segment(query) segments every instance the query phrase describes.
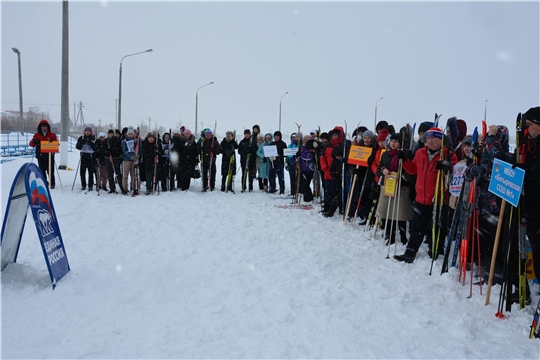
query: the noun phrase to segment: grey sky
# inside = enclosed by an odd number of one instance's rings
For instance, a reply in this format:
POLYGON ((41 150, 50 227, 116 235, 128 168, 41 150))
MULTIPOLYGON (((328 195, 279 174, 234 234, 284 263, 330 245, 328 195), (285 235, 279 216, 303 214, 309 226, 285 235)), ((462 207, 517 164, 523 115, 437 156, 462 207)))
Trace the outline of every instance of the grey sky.
MULTIPOLYGON (((72 103, 82 101, 86 123, 116 123, 116 105, 120 59, 125 55, 152 48, 154 52, 126 58, 123 62, 122 126, 134 125, 152 118, 152 124, 174 129, 180 123, 194 130, 196 89, 212 81, 216 83, 199 90, 199 127, 212 127, 218 118, 218 132, 248 128, 257 123, 264 132, 278 130, 280 96, 289 91, 282 101, 282 129, 285 134, 296 130, 295 121, 306 131, 320 125, 324 131, 348 121, 349 131, 359 123, 373 129, 375 102, 384 97, 378 104, 378 118, 398 126, 432 120, 435 112, 443 113, 442 124, 452 115, 467 120, 470 134, 483 118, 485 101, 488 100, 488 123, 506 124, 513 133, 516 114, 539 104, 539 2, 384 3, 362 2, 340 3, 302 2, 298 3, 138 2, 73 2, 69 4, 70 46, 70 114, 74 114, 72 103)), ((41 3, 3 1, 2 9, 2 110, 18 110, 17 56, 10 49, 15 46, 21 51, 24 107, 38 106, 56 121, 60 119, 61 28, 62 5, 60 1, 41 3)))

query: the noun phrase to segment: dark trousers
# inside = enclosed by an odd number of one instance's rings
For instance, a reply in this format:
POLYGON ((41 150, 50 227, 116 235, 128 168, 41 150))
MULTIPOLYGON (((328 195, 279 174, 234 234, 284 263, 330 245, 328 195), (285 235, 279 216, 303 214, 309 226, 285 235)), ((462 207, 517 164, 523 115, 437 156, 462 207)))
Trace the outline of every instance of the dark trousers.
POLYGON ((410 234, 410 238, 407 247, 407 251, 413 256, 415 256, 428 230, 428 226, 426 224, 430 223, 433 215, 433 205, 422 205, 415 201, 413 204, 413 219, 411 225, 410 234))
POLYGON ((122 158, 118 157, 112 159, 113 163, 111 164, 110 158, 105 158, 105 163, 107 170, 109 185, 111 191, 116 191, 115 179, 114 175, 116 174, 118 184, 121 190, 123 190, 122 183, 122 175, 120 169, 122 161, 122 158))
POLYGON ((285 189, 284 172, 284 164, 274 164, 274 166, 270 168, 269 175, 270 190, 276 190, 276 176, 277 176, 279 183, 279 185, 280 193, 284 193, 285 189))
POLYGON ((296 174, 297 170, 296 166, 289 166, 288 169, 290 181, 290 184, 291 194, 295 195, 297 190, 296 188, 297 182, 297 178, 296 174))
MULTIPOLYGON (((41 171, 45 177, 47 182, 49 181, 48 177, 49 169, 49 155, 48 154, 37 157, 38 162, 38 166, 41 171)), ((54 155, 51 155, 51 182, 50 186, 55 186, 55 174, 54 176, 55 170, 54 155)))
POLYGON ((241 161, 242 171, 242 191, 246 190, 247 186, 249 186, 249 191, 253 191, 253 180, 255 179, 256 175, 256 169, 255 164, 248 164, 247 170, 246 167, 246 163, 241 161))
POLYGON ((80 173, 81 183, 82 187, 86 187, 87 184, 86 179, 86 173, 88 173, 88 185, 89 187, 93 187, 94 183, 94 178, 95 164, 93 160, 94 159, 82 159, 81 162, 80 169, 80 173))
POLYGON ((300 185, 300 191, 303 195, 303 198, 305 202, 309 202, 313 201, 313 193, 310 185, 313 178, 313 172, 301 172, 300 185))
POLYGON ((203 163, 202 170, 202 178, 203 190, 207 190, 209 184, 210 190, 214 190, 215 186, 216 170, 216 166, 214 161, 210 167, 210 163, 203 163), (209 180, 209 176, 210 174, 210 178, 209 180))
POLYGON ((529 219, 527 226, 527 236, 531 245, 532 249, 533 265, 536 277, 540 280, 540 218, 533 219, 529 219))

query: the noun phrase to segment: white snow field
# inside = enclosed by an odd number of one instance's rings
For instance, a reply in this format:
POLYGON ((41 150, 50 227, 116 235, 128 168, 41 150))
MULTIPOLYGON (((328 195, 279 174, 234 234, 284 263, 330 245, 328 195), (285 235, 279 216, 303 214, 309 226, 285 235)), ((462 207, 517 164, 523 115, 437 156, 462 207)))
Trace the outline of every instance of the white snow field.
MULTIPOLYGON (((455 269, 440 277, 441 260, 436 261, 433 275, 429 276, 430 261, 424 244, 414 264, 406 264, 386 259, 387 251, 380 234, 374 239, 359 226, 344 226, 340 216, 328 219, 320 216, 318 207, 312 210, 280 209, 274 205, 290 202, 261 192, 240 193, 240 175, 236 180, 236 194, 217 192, 202 193, 200 180, 195 180, 189 191, 137 197, 78 192, 80 182, 78 174, 74 193, 71 189, 74 171, 60 171, 61 181, 51 193, 71 270, 53 291, 31 212, 27 219, 17 262, 8 265, 1 275, 2 299, 2 358, 89 358, 93 359, 186 358, 306 358, 536 359, 540 358, 540 341, 528 339, 533 311, 539 296, 533 291, 533 305, 522 310, 515 304, 506 320, 496 318, 500 287, 494 285, 490 305, 484 306, 486 286, 481 296, 477 286, 469 299, 469 283, 465 286, 458 284, 455 269)), ((3 214, 15 173, 29 158, 19 157, 1 164, 3 214)), ((69 167, 76 169, 79 154, 69 153, 69 167)), ((401 253, 405 248, 400 244, 396 252, 401 253)))

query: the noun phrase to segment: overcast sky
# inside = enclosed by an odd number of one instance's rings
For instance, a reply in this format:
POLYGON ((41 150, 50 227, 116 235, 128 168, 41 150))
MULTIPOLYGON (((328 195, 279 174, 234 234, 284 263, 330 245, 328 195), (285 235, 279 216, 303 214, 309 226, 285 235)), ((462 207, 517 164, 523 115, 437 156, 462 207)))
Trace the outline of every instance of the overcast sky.
MULTIPOLYGON (((453 115, 468 121, 469 132, 482 121, 486 99, 488 124, 505 124, 514 132, 516 114, 539 104, 539 2, 493 2, 413 2, 341 2, 274 2, 268 3, 246 2, 86 2, 70 1, 69 6, 69 88, 70 116, 74 117, 73 103, 83 101, 85 123, 116 124, 116 103, 118 96, 120 59, 124 56, 151 48, 153 52, 124 58, 122 77, 122 126, 133 125, 153 119, 151 124, 175 129, 180 123, 194 131, 196 89, 212 81, 216 83, 199 90, 198 129, 214 126, 214 120, 218 118, 218 133, 260 125, 263 132, 278 130, 280 98, 288 92, 282 99, 282 131, 286 134, 296 130, 296 121, 305 131, 320 126, 325 131, 348 122, 349 132, 360 121, 371 130, 374 126, 375 105, 379 97, 377 118, 399 126, 433 120, 435 112, 443 114, 442 124, 453 115)), ((10 50, 15 46, 21 51, 24 110, 33 105, 49 113, 53 121, 60 121, 62 2, 1 2, 2 28, 2 110, 18 110, 17 55, 10 50)))

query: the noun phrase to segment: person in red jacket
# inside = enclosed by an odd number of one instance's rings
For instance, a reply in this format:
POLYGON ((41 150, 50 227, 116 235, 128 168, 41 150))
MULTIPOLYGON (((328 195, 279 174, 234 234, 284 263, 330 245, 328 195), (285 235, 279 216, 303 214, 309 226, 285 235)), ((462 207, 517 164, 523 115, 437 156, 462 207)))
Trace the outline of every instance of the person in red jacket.
MULTIPOLYGON (((38 124, 37 130, 29 144, 31 147, 35 148, 35 154, 38 161, 38 165, 48 182, 49 162, 49 153, 41 153, 41 141, 57 141, 57 135, 51 132, 50 125, 47 120, 43 119, 38 124)), ((51 172, 50 176, 51 180, 51 184, 49 184, 50 189, 55 189, 55 178, 54 171, 55 167, 54 160, 54 152, 51 155, 51 172)))
MULTIPOLYGON (((405 253, 401 255, 395 255, 394 259, 404 262, 411 263, 415 260, 416 254, 429 228, 428 225, 432 219, 434 208, 434 201, 437 177, 439 169, 446 175, 458 161, 457 157, 450 149, 445 146, 443 150, 444 159, 441 159, 441 153, 443 133, 440 128, 431 128, 426 132, 427 146, 420 149, 416 152, 412 161, 406 158, 406 153, 402 151, 397 155, 404 160, 402 165, 405 171, 412 175, 417 175, 417 181, 415 186, 416 192, 416 196, 413 205, 413 217, 410 232, 410 238, 405 253)), ((441 229, 440 239, 444 239, 445 229, 446 225, 444 212, 444 209, 441 213, 440 225, 441 229)), ((445 199, 445 204, 448 204, 448 193, 445 188, 443 192, 445 199)), ((441 242, 437 253, 442 254, 444 249, 441 242)), ((429 254, 431 255, 431 244, 429 254)), ((432 254, 436 257, 439 254, 432 254)))

